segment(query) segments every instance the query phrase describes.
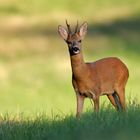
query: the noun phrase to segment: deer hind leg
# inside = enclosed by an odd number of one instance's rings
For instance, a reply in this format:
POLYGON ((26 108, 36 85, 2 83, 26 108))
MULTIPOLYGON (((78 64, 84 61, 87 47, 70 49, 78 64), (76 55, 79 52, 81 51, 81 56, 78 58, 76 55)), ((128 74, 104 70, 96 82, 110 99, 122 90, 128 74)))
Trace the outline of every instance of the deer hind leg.
POLYGON ((117 90, 118 95, 123 112, 124 111, 125 111, 126 106, 125 103, 125 89, 123 88, 121 88, 117 90))
POLYGON ((106 96, 108 97, 108 98, 112 104, 115 108, 116 109, 118 110, 115 100, 112 94, 106 96))
POLYGON ((114 92, 112 95, 115 101, 117 108, 118 111, 122 111, 123 108, 122 107, 120 100, 120 98, 117 92, 114 92))

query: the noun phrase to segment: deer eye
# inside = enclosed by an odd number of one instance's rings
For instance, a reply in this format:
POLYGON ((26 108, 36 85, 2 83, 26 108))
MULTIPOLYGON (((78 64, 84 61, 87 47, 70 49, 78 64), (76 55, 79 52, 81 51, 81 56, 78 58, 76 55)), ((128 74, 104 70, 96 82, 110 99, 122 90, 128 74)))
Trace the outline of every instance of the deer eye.
POLYGON ((81 43, 81 40, 77 41, 80 43, 81 43))

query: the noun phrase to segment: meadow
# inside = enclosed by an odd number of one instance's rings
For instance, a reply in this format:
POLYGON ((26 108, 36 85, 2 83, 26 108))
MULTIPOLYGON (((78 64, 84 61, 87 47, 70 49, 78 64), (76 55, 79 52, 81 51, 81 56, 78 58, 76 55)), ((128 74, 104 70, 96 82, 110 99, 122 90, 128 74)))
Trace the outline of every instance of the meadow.
POLYGON ((18 139, 66 139, 86 139, 89 135, 89 140, 96 136, 100 139, 105 138, 123 139, 138 139, 139 135, 138 131, 140 127, 139 118, 140 88, 139 84, 140 74, 140 55, 140 2, 137 0, 119 0, 95 1, 89 0, 88 2, 79 0, 57 1, 53 0, 49 1, 43 0, 38 1, 30 0, 2 0, 0 3, 0 114, 0 139, 7 140, 18 139), (88 23, 88 32, 83 44, 84 55, 85 61, 94 61, 104 57, 113 56, 119 57, 125 62, 129 69, 130 75, 126 88, 126 97, 128 109, 125 115, 116 113, 105 96, 101 97, 101 110, 99 114, 93 113, 90 101, 87 99, 85 103, 84 114, 81 119, 77 121, 74 117, 76 105, 76 101, 71 82, 71 70, 67 46, 57 33, 57 26, 60 24, 65 25, 65 18, 74 26, 78 19, 81 24, 85 19, 88 23), (101 137, 100 132, 104 133, 101 137), (79 136, 76 134, 78 133, 82 134, 79 136))

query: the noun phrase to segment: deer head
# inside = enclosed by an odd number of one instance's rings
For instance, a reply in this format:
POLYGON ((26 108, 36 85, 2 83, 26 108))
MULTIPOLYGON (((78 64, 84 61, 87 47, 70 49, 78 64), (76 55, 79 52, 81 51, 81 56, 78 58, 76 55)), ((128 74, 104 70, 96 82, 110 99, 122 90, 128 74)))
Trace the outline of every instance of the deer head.
POLYGON ((66 19, 66 21, 67 29, 64 29, 66 28, 60 25, 58 27, 58 32, 63 39, 64 39, 67 44, 69 49, 70 55, 75 55, 80 53, 81 51, 81 47, 82 41, 84 38, 86 34, 87 30, 87 22, 84 22, 79 28, 78 21, 76 27, 75 26, 75 30, 73 33, 70 26, 67 21, 66 19))

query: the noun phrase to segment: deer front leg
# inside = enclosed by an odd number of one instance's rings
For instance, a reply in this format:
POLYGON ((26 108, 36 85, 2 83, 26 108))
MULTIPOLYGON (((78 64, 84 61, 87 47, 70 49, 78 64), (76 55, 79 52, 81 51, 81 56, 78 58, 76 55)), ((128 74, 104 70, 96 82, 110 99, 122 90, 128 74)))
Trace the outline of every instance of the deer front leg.
POLYGON ((84 100, 86 98, 78 93, 76 94, 77 100, 77 110, 76 117, 79 118, 83 110, 84 100))
POLYGON ((94 103, 94 109, 97 113, 99 110, 99 96, 93 98, 92 99, 94 103))
POLYGON ((84 100, 86 98, 79 93, 77 85, 75 79, 74 81, 74 77, 73 75, 72 82, 72 83, 76 94, 77 104, 76 118, 79 118, 82 112, 83 108, 84 100))

